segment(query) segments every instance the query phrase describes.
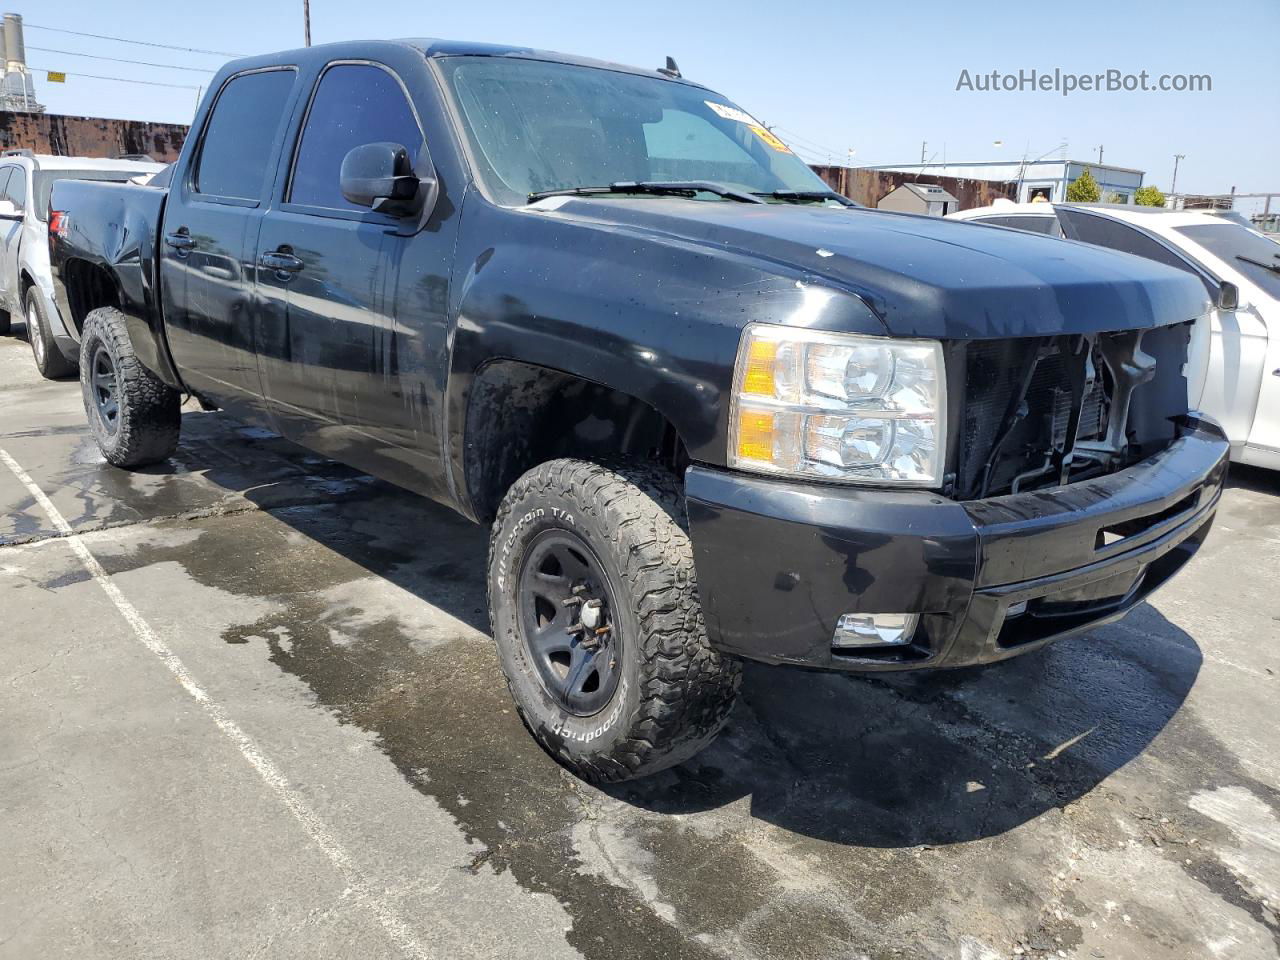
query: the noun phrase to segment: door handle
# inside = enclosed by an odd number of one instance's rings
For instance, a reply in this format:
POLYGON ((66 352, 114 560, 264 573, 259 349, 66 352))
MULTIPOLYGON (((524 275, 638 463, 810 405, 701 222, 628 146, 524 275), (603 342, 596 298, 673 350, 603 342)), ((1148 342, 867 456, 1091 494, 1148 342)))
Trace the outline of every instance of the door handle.
POLYGON ((182 232, 174 232, 166 235, 164 239, 167 245, 180 252, 188 251, 196 246, 196 242, 192 239, 188 233, 182 232))
POLYGON ((302 260, 290 253, 276 251, 263 253, 259 259, 259 264, 263 267, 274 271, 279 279, 283 280, 303 269, 304 264, 302 260))

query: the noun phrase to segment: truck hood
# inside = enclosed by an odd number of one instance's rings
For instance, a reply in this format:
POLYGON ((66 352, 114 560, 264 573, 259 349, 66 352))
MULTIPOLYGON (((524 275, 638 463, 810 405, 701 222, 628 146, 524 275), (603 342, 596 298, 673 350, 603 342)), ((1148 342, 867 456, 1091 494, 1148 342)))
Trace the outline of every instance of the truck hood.
POLYGON ((556 198, 528 209, 659 242, 693 244, 726 256, 749 257, 766 269, 843 289, 862 298, 878 316, 890 335, 956 339, 1014 337, 1136 329, 1186 321, 1206 313, 1210 306, 1206 288, 1193 276, 1148 260, 1079 243, 999 227, 865 209, 772 204, 760 205, 661 198, 596 199, 556 198))

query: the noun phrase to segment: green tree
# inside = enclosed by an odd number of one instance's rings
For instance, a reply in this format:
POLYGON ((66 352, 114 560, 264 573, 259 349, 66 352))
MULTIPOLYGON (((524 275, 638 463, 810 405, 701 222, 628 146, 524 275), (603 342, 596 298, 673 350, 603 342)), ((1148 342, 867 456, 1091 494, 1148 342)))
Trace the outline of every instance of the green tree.
POLYGON ((1101 197, 1101 191, 1099 185, 1093 177, 1089 168, 1086 168, 1078 179, 1068 185, 1066 196, 1068 202, 1098 202, 1101 197))
POLYGON ((1135 192, 1134 199, 1136 204, 1141 205, 1159 207, 1165 206, 1166 198, 1164 194, 1156 187, 1152 185, 1140 186, 1135 192))

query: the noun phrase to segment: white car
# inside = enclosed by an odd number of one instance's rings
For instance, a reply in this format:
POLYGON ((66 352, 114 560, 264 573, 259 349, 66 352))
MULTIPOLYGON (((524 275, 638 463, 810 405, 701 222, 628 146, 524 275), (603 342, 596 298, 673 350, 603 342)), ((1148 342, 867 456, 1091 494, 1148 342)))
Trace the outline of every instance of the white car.
POLYGON ((1233 460, 1280 471, 1280 254, 1275 243, 1260 232, 1228 218, 1204 212, 1112 204, 1037 203, 1019 204, 998 201, 995 205, 953 213, 948 217, 993 226, 1026 230, 1102 246, 1162 262, 1194 274, 1203 281, 1213 306, 1208 318, 1207 337, 1194 338, 1188 376, 1191 405, 1220 421, 1230 439, 1233 460))
POLYGON ((143 175, 149 177, 164 168, 162 164, 141 161, 35 155, 29 151, 11 150, 0 154, 0 335, 8 335, 14 313, 23 317, 37 367, 46 378, 66 377, 77 369, 78 337, 70 336, 53 300, 48 248, 49 198, 54 180, 69 178, 124 182, 143 175))

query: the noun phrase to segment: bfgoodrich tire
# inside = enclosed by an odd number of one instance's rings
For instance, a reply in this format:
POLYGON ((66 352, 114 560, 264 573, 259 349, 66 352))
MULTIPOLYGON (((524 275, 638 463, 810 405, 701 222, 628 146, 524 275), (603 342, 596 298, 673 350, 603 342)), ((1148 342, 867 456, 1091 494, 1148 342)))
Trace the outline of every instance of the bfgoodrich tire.
POLYGON ((643 466, 614 468, 563 458, 543 464, 523 475, 505 496, 492 529, 488 573, 491 624, 508 685, 520 715, 535 738, 557 760, 584 779, 600 782, 645 776, 688 759, 713 740, 729 716, 740 682, 740 662, 713 649, 707 641, 679 486, 667 473, 643 466))
POLYGON ((80 372, 84 404, 91 429, 105 459, 113 465, 126 468, 139 467, 166 460, 177 446, 180 430, 180 395, 157 378, 138 361, 128 337, 123 314, 110 307, 93 310, 86 318, 81 341, 80 372))
POLYGON ((64 357, 54 340, 49 322, 36 287, 28 288, 24 303, 28 337, 37 369, 45 379, 61 379, 69 376, 76 371, 76 364, 64 357))

